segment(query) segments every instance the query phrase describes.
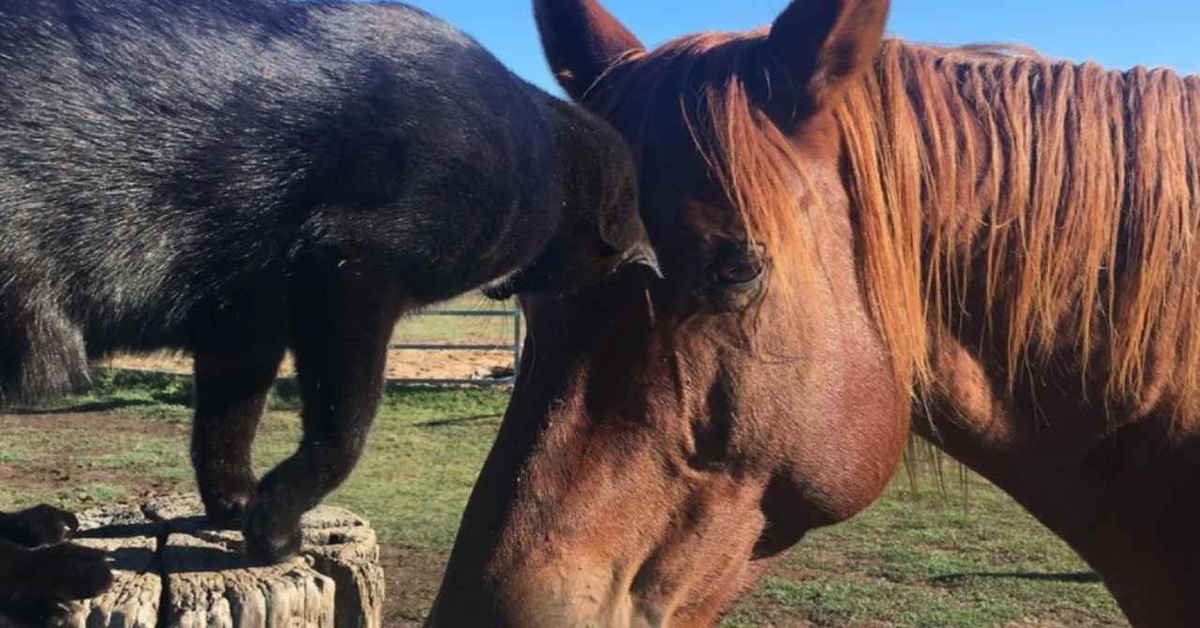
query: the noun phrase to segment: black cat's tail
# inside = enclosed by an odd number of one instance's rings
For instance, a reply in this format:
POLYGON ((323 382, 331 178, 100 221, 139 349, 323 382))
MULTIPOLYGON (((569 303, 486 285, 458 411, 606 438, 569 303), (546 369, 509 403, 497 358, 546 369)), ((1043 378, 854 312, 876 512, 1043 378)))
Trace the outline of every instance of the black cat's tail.
POLYGON ((86 389, 91 383, 85 345, 81 331, 61 314, 8 307, 0 306, 0 406, 41 402, 51 400, 86 389))

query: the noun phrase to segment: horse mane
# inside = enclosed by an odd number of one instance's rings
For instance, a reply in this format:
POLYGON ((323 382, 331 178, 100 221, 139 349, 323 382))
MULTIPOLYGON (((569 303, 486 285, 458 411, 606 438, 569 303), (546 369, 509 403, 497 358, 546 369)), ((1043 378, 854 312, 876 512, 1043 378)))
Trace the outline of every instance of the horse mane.
MULTIPOLYGON (((1068 351, 1085 379, 1090 365, 1099 365, 1108 399, 1141 406, 1144 397, 1170 393, 1177 407, 1200 407, 1200 316, 1200 252, 1193 242, 1200 233, 1200 77, 1183 77, 1166 70, 1117 72, 1045 59, 1024 49, 978 46, 947 48, 886 40, 873 68, 839 97, 832 111, 843 152, 842 169, 862 250, 861 270, 883 335, 892 350, 898 373, 919 386, 933 383, 932 349, 938 336, 972 316, 984 316, 1001 349, 1010 387, 1021 373, 1068 351), (982 311, 968 311, 974 295, 982 295, 982 311)), ((590 105, 614 117, 635 115, 634 152, 697 150, 751 234, 772 252, 776 266, 809 266, 798 236, 802 212, 795 211, 806 191, 801 145, 784 134, 753 101, 750 88, 768 72, 757 52, 767 30, 743 34, 700 34, 618 60, 587 98, 590 105)))
POLYGON ((963 321, 972 292, 982 292, 983 313, 1001 334, 1010 386, 1023 369, 1070 350, 1084 378, 1091 364, 1100 363, 1108 399, 1139 406, 1151 386, 1193 409, 1200 391, 1200 326, 1192 324, 1200 313, 1200 272, 1200 256, 1193 239, 1200 233, 1200 77, 1183 78, 1167 70, 1112 72, 1090 63, 1078 65, 1003 51, 937 48, 889 41, 859 89, 850 90, 835 114, 847 153, 849 192, 862 221, 868 283, 887 337, 920 377, 930 378, 929 344, 936 334, 963 321), (924 334, 895 331, 911 325, 924 334))

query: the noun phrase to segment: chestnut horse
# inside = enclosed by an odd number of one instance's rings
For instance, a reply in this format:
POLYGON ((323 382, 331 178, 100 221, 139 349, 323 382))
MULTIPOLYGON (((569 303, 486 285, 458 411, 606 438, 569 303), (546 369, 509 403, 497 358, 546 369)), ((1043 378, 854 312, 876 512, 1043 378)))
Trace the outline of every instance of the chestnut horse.
POLYGON ((531 332, 526 360, 503 427, 469 504, 430 623, 436 626, 711 626, 761 572, 765 563, 814 529, 850 518, 877 498, 895 471, 912 430, 1003 488, 1091 563, 1136 626, 1200 626, 1200 267, 1200 78, 1136 69, 1123 74, 999 49, 929 47, 883 38, 888 0, 794 0, 769 29, 742 34, 696 34, 649 51, 594 0, 539 0, 536 13, 550 63, 570 95, 623 131, 639 161, 641 210, 667 279, 632 272, 568 298, 526 297, 531 332))

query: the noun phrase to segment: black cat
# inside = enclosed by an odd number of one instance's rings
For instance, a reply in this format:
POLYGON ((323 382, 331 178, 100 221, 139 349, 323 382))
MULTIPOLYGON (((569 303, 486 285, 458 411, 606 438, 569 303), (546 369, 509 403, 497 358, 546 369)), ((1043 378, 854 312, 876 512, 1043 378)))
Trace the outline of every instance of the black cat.
MULTIPOLYGON (((382 390, 386 349, 398 318, 407 311, 489 284, 493 294, 560 289, 599 279, 627 262, 655 264, 637 211, 634 167, 622 139, 600 121, 518 79, 473 40, 417 9, 397 4, 304 3, 264 0, 24 0, 0 4, 0 401, 25 403, 73 391, 88 384, 88 361, 115 350, 182 349, 194 355, 197 398, 192 453, 200 491, 213 521, 245 530, 249 553, 263 561, 280 561, 299 550, 299 518, 348 477, 360 454, 382 390), (280 361, 292 349, 303 394, 304 439, 296 453, 258 481, 251 471, 251 442, 280 361)), ((65 543, 78 525, 67 512, 44 508, 0 517, 0 602, 94 597, 112 580, 102 554, 65 543)))

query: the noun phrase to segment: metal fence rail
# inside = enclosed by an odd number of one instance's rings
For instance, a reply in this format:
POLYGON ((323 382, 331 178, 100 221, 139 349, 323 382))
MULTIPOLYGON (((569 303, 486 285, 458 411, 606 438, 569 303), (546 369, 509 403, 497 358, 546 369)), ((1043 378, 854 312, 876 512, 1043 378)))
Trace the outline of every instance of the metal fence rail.
POLYGON ((412 316, 417 317, 503 318, 511 318, 513 322, 512 328, 513 340, 511 344, 392 344, 389 348, 401 350, 428 351, 499 351, 511 352, 513 359, 513 377, 500 379, 429 379, 415 378, 393 379, 388 381, 393 383, 427 385, 459 385, 489 387, 495 387, 512 385, 520 366, 522 343, 522 315, 518 307, 511 310, 495 311, 436 310, 423 311, 412 316))

